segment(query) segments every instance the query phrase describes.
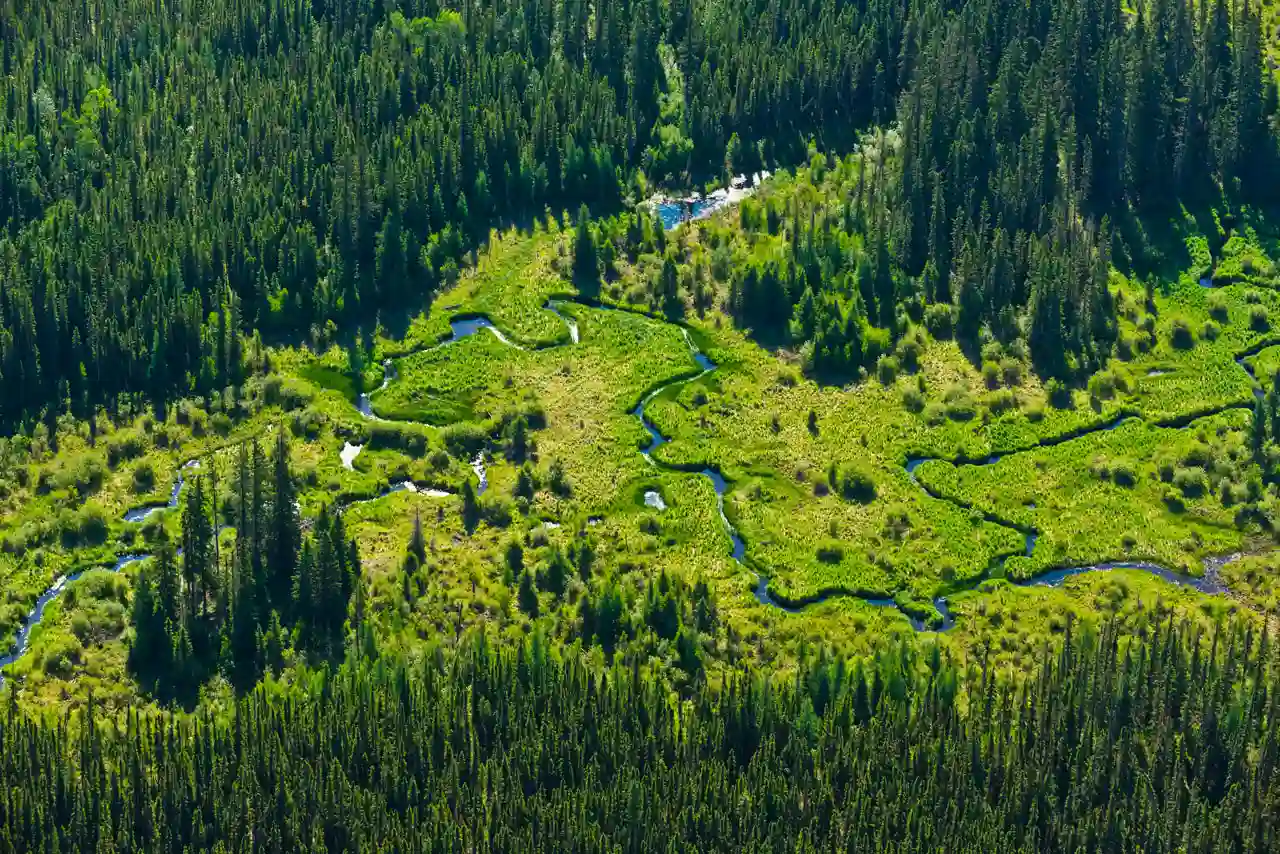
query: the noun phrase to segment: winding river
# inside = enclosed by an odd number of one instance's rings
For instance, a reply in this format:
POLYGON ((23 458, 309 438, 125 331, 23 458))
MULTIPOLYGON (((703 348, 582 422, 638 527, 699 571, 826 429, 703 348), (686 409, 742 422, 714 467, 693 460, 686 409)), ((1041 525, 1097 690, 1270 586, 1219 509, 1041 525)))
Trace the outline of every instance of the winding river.
POLYGON ((111 567, 95 567, 74 572, 56 579, 54 583, 39 596, 34 606, 21 627, 8 653, 0 658, 0 686, 4 685, 3 669, 14 663, 25 654, 29 646, 32 632, 43 618, 47 606, 71 584, 77 581, 88 571, 103 568, 118 571, 129 564, 143 560, 150 556, 146 554, 127 554, 119 557, 111 567))
MULTIPOLYGON (((1240 554, 1205 558, 1203 577, 1188 576, 1164 566, 1144 561, 1115 561, 1053 569, 1029 579, 1011 582, 1018 586, 1058 587, 1067 579, 1081 574, 1119 570, 1135 570, 1150 573, 1172 584, 1187 587, 1211 596, 1230 593, 1220 576, 1221 568, 1240 554)), ((731 542, 731 558, 756 573, 755 598, 763 605, 794 613, 836 597, 854 597, 874 607, 902 609, 894 599, 876 597, 839 589, 826 591, 797 603, 782 601, 770 593, 768 577, 747 563, 745 542, 727 517, 723 504, 728 485, 721 472, 709 467, 698 472, 711 482, 716 496, 718 513, 731 542)), ((662 393, 674 387, 700 379, 715 370, 718 366, 698 349, 686 329, 682 332, 699 372, 665 384, 648 393, 632 411, 650 437, 649 444, 639 451, 652 466, 677 471, 654 460, 653 452, 669 441, 645 415, 646 406, 662 393)), ((0 670, 15 662, 27 651, 34 628, 39 624, 49 603, 83 575, 85 569, 59 578, 38 597, 7 655, 0 657, 0 670)), ((1104 424, 1050 438, 1029 448, 993 453, 982 461, 943 460, 955 465, 993 465, 1005 456, 1060 444, 1099 432, 1113 430, 1137 415, 1125 414, 1104 424)), ((426 349, 443 347, 487 329, 502 343, 523 350, 501 333, 488 318, 472 316, 450 320, 451 337, 426 349)), ((162 510, 176 508, 185 482, 183 472, 200 464, 196 459, 181 466, 167 503, 143 505, 129 510, 123 516, 125 522, 137 523, 162 510)), ((908 611, 901 611, 916 631, 945 631, 956 625, 945 597, 932 600, 938 616, 927 619, 908 611)), ((396 492, 407 491, 434 497, 447 497, 453 493, 406 480, 391 484, 375 497, 348 502, 346 507, 377 500, 396 492)), ((1279 342, 1271 337, 1239 354, 1234 360, 1248 375, 1258 396, 1263 394, 1249 359, 1279 342)), ((928 497, 971 510, 960 502, 930 492, 916 477, 916 468, 933 458, 913 456, 903 466, 908 476, 928 497)), ((565 322, 572 343, 579 343, 579 327, 574 319, 561 311, 562 302, 551 300, 544 307, 565 322)), ((1024 536, 1026 557, 1033 554, 1038 532, 987 516, 989 522, 1019 531, 1024 536)), ((489 484, 482 453, 471 461, 482 494, 489 484)), ((112 565, 99 568, 116 571, 150 556, 146 554, 125 554, 112 565)), ((361 394, 356 405, 360 413, 371 420, 381 420, 373 412, 368 394, 361 394)), ((346 444, 341 455, 345 466, 349 468, 363 446, 346 444)), ((382 390, 397 376, 392 359, 385 360, 382 390)), ((666 508, 660 493, 654 491, 645 495, 646 502, 658 509, 666 508)), ((1183 426, 1190 421, 1217 413, 1211 411, 1186 419, 1178 419, 1164 426, 1183 426)), ((1241 407, 1232 404, 1216 411, 1241 407)), ((995 563, 1001 569, 1004 558, 995 563)), ((592 516, 592 525, 601 520, 592 516)))
MULTIPOLYGON (((1019 587, 1058 587, 1069 578, 1083 574, 1119 570, 1144 571, 1175 585, 1191 588, 1205 595, 1224 595, 1230 592, 1219 576, 1221 568, 1241 556, 1237 554, 1204 558, 1204 576, 1190 576, 1161 565, 1144 561, 1111 561, 1048 570, 1029 579, 1009 581, 1019 587)), ((792 613, 839 596, 857 598, 874 607, 902 608, 894 599, 875 597, 840 589, 825 591, 797 603, 782 601, 770 593, 768 577, 753 568, 758 579, 753 593, 760 603, 792 613)), ((650 392, 633 411, 650 436, 650 444, 640 451, 651 464, 657 465, 652 452, 669 441, 645 415, 645 406, 670 388, 699 379, 717 368, 716 364, 698 350, 686 332, 685 338, 701 371, 696 375, 675 380, 650 392)), ((1060 444, 1092 434, 1114 430, 1131 419, 1141 418, 1133 414, 1123 414, 1109 422, 1047 439, 1029 448, 992 454, 982 461, 945 460, 953 464, 993 465, 1005 456, 1060 444)), ((745 543, 724 513, 724 499, 728 484, 722 474, 711 467, 700 472, 711 481, 716 494, 719 514, 731 540, 733 560, 745 565, 745 543)), ((928 620, 906 610, 901 611, 917 631, 946 631, 956 624, 944 596, 932 600, 938 616, 928 620)), ((1262 395, 1253 367, 1247 360, 1277 342, 1267 339, 1235 357, 1235 362, 1248 374, 1257 396, 1262 395)), ((913 457, 906 461, 904 467, 909 479, 931 498, 948 502, 968 510, 973 508, 931 492, 920 483, 915 473, 919 466, 933 458, 913 457)), ((1019 531, 1024 537, 1024 556, 1032 556, 1039 533, 1031 528, 1022 528, 984 513, 988 522, 1019 531)), ((1178 426, 1231 409, 1240 408, 1242 404, 1230 404, 1215 411, 1173 420, 1168 426, 1178 426)), ((1004 557, 996 561, 996 568, 1003 569, 1004 557)), ((990 575, 990 569, 978 578, 979 582, 990 575)))

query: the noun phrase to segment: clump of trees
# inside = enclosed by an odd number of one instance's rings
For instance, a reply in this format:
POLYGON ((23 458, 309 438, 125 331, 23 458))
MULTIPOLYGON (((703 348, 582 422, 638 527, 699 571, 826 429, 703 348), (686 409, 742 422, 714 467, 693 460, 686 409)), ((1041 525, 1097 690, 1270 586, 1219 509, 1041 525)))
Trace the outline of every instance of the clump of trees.
POLYGON ((165 539, 135 576, 132 601, 133 634, 127 666, 145 688, 162 699, 190 701, 207 678, 219 671, 241 690, 251 687, 268 669, 281 670, 287 650, 315 659, 342 658, 350 600, 360 589, 360 562, 354 540, 347 539, 341 514, 323 507, 310 532, 304 535, 283 431, 279 431, 272 460, 268 460, 258 442, 241 446, 228 504, 218 508, 216 482, 196 473, 183 493, 181 549, 165 539), (220 510, 229 515, 235 529, 234 543, 224 555, 219 530, 220 510))
MULTIPOLYGON (((1164 215, 1176 204, 1269 200, 1276 163, 1275 137, 1268 129, 1277 105, 1274 83, 1262 68, 1260 6, 1146 1, 1129 14, 1116 0, 1048 3, 1035 7, 1001 0, 992 4, 964 3, 944 25, 933 24, 930 11, 908 19, 894 129, 865 135, 856 153, 838 161, 814 152, 793 180, 742 204, 738 221, 747 246, 732 254, 714 225, 704 235, 716 274, 721 256, 743 262, 717 274, 730 285, 727 307, 737 323, 767 341, 799 346, 812 373, 838 382, 872 372, 911 323, 923 324, 937 337, 955 338, 977 364, 990 341, 1024 352, 1039 374, 1071 383, 1093 372, 1108 359, 1117 336, 1116 310, 1108 284, 1111 263, 1140 266, 1157 259, 1134 222, 1164 215)), ((1175 328, 1175 346, 1193 346, 1196 332, 1175 328)))

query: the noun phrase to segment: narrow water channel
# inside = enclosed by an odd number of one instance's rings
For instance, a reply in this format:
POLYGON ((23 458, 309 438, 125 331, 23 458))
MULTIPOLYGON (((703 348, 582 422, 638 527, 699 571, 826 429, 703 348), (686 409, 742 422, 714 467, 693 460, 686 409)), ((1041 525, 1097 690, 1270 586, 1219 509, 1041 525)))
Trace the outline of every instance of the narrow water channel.
MULTIPOLYGON (((1220 568, 1240 555, 1205 558, 1205 575, 1196 578, 1148 561, 1111 561, 1088 565, 1053 569, 1026 580, 1012 582, 1019 586, 1060 586, 1066 579, 1083 574, 1119 570, 1145 571, 1175 585, 1187 587, 1209 596, 1229 593, 1220 576, 1220 568)), ((668 440, 644 414, 647 404, 671 388, 700 379, 716 369, 717 365, 696 347, 686 329, 682 331, 699 373, 669 382, 650 392, 632 411, 651 438, 640 452, 655 467, 660 465, 652 455, 668 440)), ((28 648, 31 632, 40 621, 49 602, 82 576, 82 571, 58 579, 41 595, 21 628, 8 655, 0 658, 0 669, 17 660, 28 648)), ((794 605, 780 601, 770 593, 768 578, 756 570, 755 596, 761 604, 791 613, 840 595, 860 599, 871 606, 900 609, 893 599, 869 597, 841 590, 831 591, 794 605)), ((721 473, 711 467, 699 472, 713 484, 719 516, 730 538, 732 559, 747 567, 744 542, 725 514, 724 497, 729 486, 721 473)), ((1029 449, 992 454, 978 462, 946 460, 957 465, 992 465, 1011 454, 1056 445, 1098 432, 1113 430, 1137 415, 1126 414, 1099 426, 1050 438, 1029 449)), ((159 510, 176 508, 185 482, 183 472, 200 464, 196 459, 181 466, 167 503, 146 505, 128 510, 123 516, 126 522, 141 522, 159 510)), ((474 317, 451 320, 451 337, 433 347, 446 346, 488 328, 502 342, 515 347, 486 317, 474 317)), ((933 627, 917 615, 902 611, 917 631, 945 631, 956 624, 945 598, 939 597, 932 602, 942 621, 933 627)), ((373 498, 352 501, 352 505, 378 500, 394 492, 409 491, 433 497, 446 497, 452 493, 400 480, 373 498)), ((1278 342, 1269 339, 1236 356, 1235 362, 1248 374, 1258 396, 1263 393, 1249 359, 1278 342)), ((931 498, 965 506, 928 491, 916 477, 916 469, 931 458, 917 457, 906 460, 904 468, 910 479, 931 498)), ((565 321, 572 344, 579 343, 579 324, 560 310, 562 303, 550 300, 544 307, 565 321)), ((489 483, 482 453, 471 461, 479 482, 478 493, 484 494, 489 483)), ((1013 528, 1023 534, 1025 556, 1033 554, 1038 534, 1034 529, 1013 528)), ((121 556, 110 569, 116 571, 149 555, 133 554, 121 556)), ((362 394, 356 406, 364 416, 376 419, 368 395, 362 394)), ((393 360, 384 361, 383 390, 397 376, 393 360)), ((362 447, 348 444, 342 452, 343 464, 349 466, 362 447)), ((655 492, 654 506, 665 506, 660 494, 655 492)), ((1014 528, 1009 523, 989 518, 992 523, 1014 528)))

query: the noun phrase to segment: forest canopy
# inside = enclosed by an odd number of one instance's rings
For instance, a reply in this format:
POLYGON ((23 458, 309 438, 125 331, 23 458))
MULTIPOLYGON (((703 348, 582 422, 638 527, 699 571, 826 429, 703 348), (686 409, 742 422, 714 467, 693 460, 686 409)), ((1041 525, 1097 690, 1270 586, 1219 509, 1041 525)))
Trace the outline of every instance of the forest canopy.
POLYGON ((537 0, 440 7, 434 3, 179 2, 162 10, 135 0, 104 0, 70 6, 3 0, 0 28, 0 411, 7 423, 66 410, 81 416, 130 393, 161 400, 239 383, 241 332, 322 342, 385 309, 416 307, 454 279, 466 253, 487 239, 490 227, 588 203, 608 209, 634 193, 640 174, 652 183, 723 172, 730 138, 745 140, 730 167, 740 171, 803 155, 807 138, 816 134, 838 149, 858 126, 890 116, 897 86, 891 73, 911 10, 898 4, 712 3, 611 0, 595 5, 537 0))
POLYGON ((658 851, 1259 852, 1279 850, 1280 663, 1274 642, 1280 512, 1280 241, 1275 234, 1278 98, 1272 9, 1253 0, 462 0, 0 1, 0 633, 13 644, 0 659, 0 851, 658 851))

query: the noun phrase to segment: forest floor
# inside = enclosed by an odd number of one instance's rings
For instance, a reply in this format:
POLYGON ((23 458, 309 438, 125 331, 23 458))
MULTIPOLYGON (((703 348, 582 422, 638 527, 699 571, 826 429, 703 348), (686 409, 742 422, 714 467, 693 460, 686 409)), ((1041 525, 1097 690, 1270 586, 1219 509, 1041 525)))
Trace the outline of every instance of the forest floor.
MULTIPOLYGON (((1275 242, 1247 221, 1230 241, 1203 239, 1189 216, 1170 230, 1188 249, 1148 299, 1142 285, 1113 273, 1123 352, 1086 386, 1052 395, 1028 369, 985 374, 956 345, 913 326, 898 344, 896 366, 844 386, 820 385, 800 371, 796 354, 763 347, 722 312, 727 284, 718 282, 712 306, 672 322, 653 310, 653 257, 626 263, 596 305, 580 301, 566 276, 573 234, 553 224, 495 237, 471 271, 396 335, 379 328, 363 361, 342 349, 275 348, 234 400, 219 396, 100 421, 92 441, 86 425, 64 420, 55 441, 40 427, 0 506, 1 645, 13 641, 40 594, 68 573, 96 567, 50 601, 18 660, 6 669, 31 704, 82 702, 90 691, 110 706, 138 702, 123 665, 127 648, 130 562, 118 575, 104 570, 125 554, 146 554, 160 536, 179 537, 179 510, 169 507, 128 522, 127 510, 168 502, 180 477, 217 475, 226 494, 238 443, 288 429, 304 516, 340 504, 363 556, 368 598, 383 644, 406 648, 476 630, 521 637, 534 630, 574 638, 581 581, 530 617, 517 608, 503 553, 517 540, 533 566, 590 539, 598 566, 637 599, 662 572, 711 586, 725 629, 707 639, 708 662, 790 666, 805 647, 830 644, 851 654, 870 652, 885 635, 912 636, 963 659, 990 653, 1000 667, 1016 668, 1075 619, 1120 614, 1136 629, 1168 615, 1211 622, 1229 610, 1264 611, 1276 603, 1274 560, 1250 557, 1219 567, 1208 558, 1270 550, 1261 524, 1276 503, 1250 473, 1248 433, 1257 377, 1266 385, 1280 363, 1280 295, 1269 287, 1275 242), (483 523, 471 534, 462 525, 460 485, 484 469, 483 523), (412 579, 400 561, 415 516, 421 516, 429 539, 428 560, 412 579), (533 500, 513 496, 524 457, 537 485, 533 500), (512 437, 520 416, 530 425, 527 452, 512 437), (1048 570, 1090 567, 1107 570, 1046 577, 1048 570), (1166 574, 1112 564, 1154 565, 1166 574)), ((732 210, 672 233, 683 264, 696 265, 710 234, 735 230, 732 210)), ((670 644, 653 643, 654 660, 671 659, 670 644)))

